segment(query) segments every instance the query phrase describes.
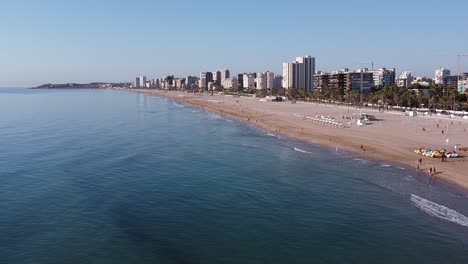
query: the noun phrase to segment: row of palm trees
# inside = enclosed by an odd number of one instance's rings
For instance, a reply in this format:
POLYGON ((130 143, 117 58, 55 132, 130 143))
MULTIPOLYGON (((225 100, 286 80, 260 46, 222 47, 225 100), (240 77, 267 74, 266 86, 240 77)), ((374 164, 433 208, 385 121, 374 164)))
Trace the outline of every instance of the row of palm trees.
POLYGON ((408 88, 393 85, 386 87, 378 87, 365 94, 355 90, 349 91, 342 89, 335 89, 328 87, 323 87, 309 92, 302 89, 296 89, 271 91, 270 94, 282 96, 286 95, 295 100, 317 101, 335 103, 344 103, 358 106, 369 105, 389 107, 397 106, 401 107, 420 108, 451 110, 459 111, 463 110, 468 111, 467 94, 460 94, 456 89, 447 89, 439 85, 433 85, 426 87, 418 85, 414 85, 408 88))

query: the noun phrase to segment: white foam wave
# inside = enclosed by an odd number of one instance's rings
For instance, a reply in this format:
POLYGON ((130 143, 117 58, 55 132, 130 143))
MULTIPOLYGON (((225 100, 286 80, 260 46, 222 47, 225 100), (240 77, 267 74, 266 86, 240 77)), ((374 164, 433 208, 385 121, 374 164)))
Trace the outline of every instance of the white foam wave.
POLYGON ((462 226, 468 227, 468 217, 465 216, 452 209, 436 203, 425 199, 411 193, 411 200, 416 207, 428 214, 432 216, 452 222, 458 224, 462 226))
POLYGON ((391 165, 386 164, 382 164, 379 166, 384 167, 391 167, 391 165))
POLYGON ((362 159, 357 158, 353 158, 353 160, 357 161, 362 164, 368 164, 369 162, 369 161, 362 159))
POLYGON ((276 135, 269 133, 266 135, 273 137, 277 136, 276 135))
POLYGON ((176 103, 173 103, 173 105, 179 107, 183 108, 184 106, 180 104, 176 103))
POLYGON ((298 152, 307 154, 311 154, 313 153, 300 149, 295 147, 294 150, 298 152))

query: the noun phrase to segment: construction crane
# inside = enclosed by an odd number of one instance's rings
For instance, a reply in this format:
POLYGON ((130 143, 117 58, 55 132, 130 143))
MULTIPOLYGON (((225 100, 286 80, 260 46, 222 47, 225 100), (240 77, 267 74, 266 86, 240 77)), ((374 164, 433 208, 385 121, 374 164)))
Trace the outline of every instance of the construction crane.
POLYGON ((460 91, 461 93, 465 93, 465 89, 463 79, 461 80, 461 67, 460 68, 461 63, 461 59, 464 57, 468 57, 468 55, 458 55, 458 80, 457 84, 460 83, 460 79, 461 81, 461 86, 459 87, 461 87, 460 91))

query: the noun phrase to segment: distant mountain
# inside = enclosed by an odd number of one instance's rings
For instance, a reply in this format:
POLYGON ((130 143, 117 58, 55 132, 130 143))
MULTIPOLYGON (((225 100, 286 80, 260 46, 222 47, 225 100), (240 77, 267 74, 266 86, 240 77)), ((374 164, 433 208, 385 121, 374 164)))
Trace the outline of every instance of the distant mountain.
POLYGON ((54 84, 48 83, 50 84, 45 84, 35 87, 31 88, 34 89, 101 89, 121 87, 128 87, 132 84, 128 83, 110 83, 97 82, 93 83, 81 84, 76 83, 54 84))

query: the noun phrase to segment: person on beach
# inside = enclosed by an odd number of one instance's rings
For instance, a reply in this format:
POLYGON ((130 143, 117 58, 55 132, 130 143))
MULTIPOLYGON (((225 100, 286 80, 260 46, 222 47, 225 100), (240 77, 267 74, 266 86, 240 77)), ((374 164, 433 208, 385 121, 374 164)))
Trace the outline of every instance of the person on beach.
POLYGON ((433 174, 433 170, 431 166, 429 169, 429 174, 432 175, 433 174))
POLYGON ((435 175, 437 172, 435 166, 433 169, 433 174, 435 175))
POLYGON ((417 165, 416 170, 416 171, 418 174, 419 176, 420 169, 420 165, 417 165))

